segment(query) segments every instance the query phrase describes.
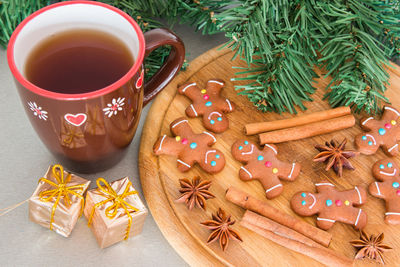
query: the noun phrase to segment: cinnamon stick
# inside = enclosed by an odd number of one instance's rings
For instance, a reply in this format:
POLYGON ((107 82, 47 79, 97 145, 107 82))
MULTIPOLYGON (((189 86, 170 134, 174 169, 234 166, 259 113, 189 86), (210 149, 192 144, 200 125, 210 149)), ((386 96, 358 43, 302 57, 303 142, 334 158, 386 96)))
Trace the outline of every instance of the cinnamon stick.
POLYGON ((295 240, 307 245, 314 247, 323 247, 323 246, 296 231, 291 229, 272 220, 248 210, 243 214, 242 220, 260 228, 270 231, 278 235, 286 237, 292 240, 295 240))
POLYGON ((261 144, 272 143, 278 143, 295 140, 298 140, 314 136, 328 133, 348 128, 354 126, 355 122, 355 119, 353 115, 348 115, 342 117, 331 119, 324 121, 316 122, 305 125, 293 127, 293 128, 284 129, 263 133, 259 135, 260 142, 261 144))
POLYGON ((329 267, 334 266, 353 266, 353 260, 350 259, 331 250, 324 247, 316 247, 310 246, 295 240, 290 239, 267 230, 259 227, 252 224, 247 221, 241 220, 241 225, 272 241, 273 242, 309 257, 314 259, 319 262, 329 267))
POLYGON ((245 127, 245 135, 251 135, 265 132, 275 130, 293 127, 296 126, 304 125, 318 121, 322 121, 343 116, 351 114, 351 109, 348 107, 337 107, 339 108, 330 109, 309 114, 288 119, 256 123, 246 124, 245 127))
POLYGON ((309 224, 304 221, 291 216, 280 210, 270 205, 264 201, 259 200, 234 187, 230 187, 226 193, 226 199, 231 202, 241 207, 252 211, 262 215, 274 221, 298 232, 320 244, 326 247, 328 247, 332 238, 331 234, 327 232, 317 228, 309 224))

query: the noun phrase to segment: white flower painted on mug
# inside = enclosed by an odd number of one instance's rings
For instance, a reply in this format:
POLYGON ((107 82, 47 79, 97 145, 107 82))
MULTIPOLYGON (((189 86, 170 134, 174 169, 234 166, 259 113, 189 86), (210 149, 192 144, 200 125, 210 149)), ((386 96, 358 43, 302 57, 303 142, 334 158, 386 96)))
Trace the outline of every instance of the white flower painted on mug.
POLYGON ((126 103, 124 103, 125 98, 122 98, 118 97, 118 99, 112 99, 112 102, 107 104, 107 107, 102 110, 104 111, 106 116, 110 117, 117 114, 118 112, 122 110, 122 106, 126 103))
POLYGON ((39 106, 35 103, 37 102, 28 102, 28 104, 30 108, 33 112, 34 115, 36 116, 40 119, 42 119, 46 121, 48 117, 48 112, 42 109, 43 108, 39 106))

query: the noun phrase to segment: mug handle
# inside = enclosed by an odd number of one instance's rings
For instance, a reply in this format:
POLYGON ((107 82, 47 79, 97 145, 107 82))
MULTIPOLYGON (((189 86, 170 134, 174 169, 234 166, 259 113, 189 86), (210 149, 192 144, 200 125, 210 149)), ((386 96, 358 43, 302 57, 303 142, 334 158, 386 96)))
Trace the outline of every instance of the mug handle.
POLYGON ((184 45, 182 41, 179 37, 169 30, 164 28, 157 28, 144 33, 145 43, 145 57, 147 57, 152 51, 161 46, 170 45, 172 48, 170 54, 164 63, 158 71, 151 77, 149 81, 144 84, 144 99, 143 104, 144 106, 156 96, 176 75, 181 68, 185 58, 185 49, 184 45))

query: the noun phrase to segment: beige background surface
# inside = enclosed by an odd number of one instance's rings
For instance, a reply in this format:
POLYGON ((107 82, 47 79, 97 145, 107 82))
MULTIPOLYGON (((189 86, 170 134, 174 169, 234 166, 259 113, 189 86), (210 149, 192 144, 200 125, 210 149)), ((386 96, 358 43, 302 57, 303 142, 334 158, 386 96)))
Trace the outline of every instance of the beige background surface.
MULTIPOLYGON (((187 265, 168 243, 162 235, 150 214, 146 220, 143 232, 140 236, 103 250, 99 249, 95 239, 84 218, 80 219, 70 237, 65 238, 29 221, 27 204, 24 205, 0 218, 0 261, 2 266, 133 266, 182 266, 187 265)), ((38 180, 46 171, 49 165, 57 163, 37 137, 24 112, 15 87, 12 76, 8 68, 5 50, 0 49, 0 142, 1 146, 0 161, 0 209, 14 204, 29 198, 36 186, 38 180)), ((138 173, 137 158, 142 127, 149 108, 150 104, 144 109, 138 130, 125 158, 114 167, 106 171, 84 176, 93 181, 98 177, 104 177, 109 180, 114 180, 128 175, 143 199, 138 173)), ((173 29, 185 42, 187 53, 187 57, 189 61, 211 48, 223 43, 225 39, 223 35, 203 36, 187 26, 177 26, 173 29)))

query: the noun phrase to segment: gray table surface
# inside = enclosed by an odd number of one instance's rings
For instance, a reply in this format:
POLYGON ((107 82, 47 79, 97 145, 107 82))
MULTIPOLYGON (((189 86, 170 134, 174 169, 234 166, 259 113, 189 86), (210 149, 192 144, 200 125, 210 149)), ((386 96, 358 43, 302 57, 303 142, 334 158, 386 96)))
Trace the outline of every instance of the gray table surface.
MULTIPOLYGON (((185 262, 174 250, 163 236, 151 215, 147 217, 142 234, 127 241, 102 250, 98 246, 95 239, 84 218, 79 219, 70 237, 65 238, 30 221, 28 217, 28 206, 27 203, 0 218, 0 266, 158 266, 186 266, 185 262)), ((12 76, 8 68, 6 57, 6 51, 0 49, 0 124, 1 128, 0 135, 1 144, 0 165, 0 209, 14 204, 29 198, 37 185, 37 181, 45 172, 50 164, 57 163, 39 139, 30 124, 25 114, 14 84, 12 76)), ((141 198, 144 199, 138 172, 138 156, 139 144, 143 126, 150 104, 144 108, 139 126, 133 141, 125 158, 114 167, 106 171, 84 176, 93 181, 98 177, 106 177, 112 180, 126 176, 130 177, 135 187, 139 190, 141 198)), ((224 42, 225 38, 222 34, 210 36, 203 36, 187 26, 176 26, 173 30, 182 38, 186 45, 187 57, 189 61, 208 50, 224 42)))

